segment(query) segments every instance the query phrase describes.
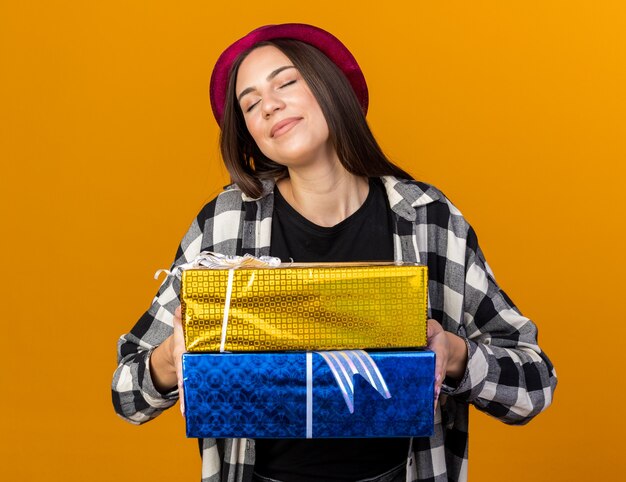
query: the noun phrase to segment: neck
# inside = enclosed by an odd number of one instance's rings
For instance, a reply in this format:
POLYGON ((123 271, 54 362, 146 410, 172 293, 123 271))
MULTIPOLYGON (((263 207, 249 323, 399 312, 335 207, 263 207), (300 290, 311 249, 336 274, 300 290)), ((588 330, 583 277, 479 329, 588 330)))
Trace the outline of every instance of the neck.
POLYGON ((310 221, 320 226, 329 227, 336 225, 351 215, 362 205, 366 198, 369 190, 369 184, 366 178, 351 174, 338 162, 313 170, 293 169, 289 170, 290 177, 277 182, 277 186, 285 199, 293 208, 310 221))

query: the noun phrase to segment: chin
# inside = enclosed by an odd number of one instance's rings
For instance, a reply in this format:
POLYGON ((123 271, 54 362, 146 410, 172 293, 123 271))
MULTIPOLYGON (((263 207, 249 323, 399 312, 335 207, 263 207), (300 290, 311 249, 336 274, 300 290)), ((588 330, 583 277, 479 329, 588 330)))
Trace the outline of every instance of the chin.
POLYGON ((298 165, 306 165, 329 156, 329 150, 326 144, 321 145, 316 142, 313 147, 311 142, 294 142, 282 146, 279 150, 273 149, 271 153, 264 152, 265 155, 277 163, 288 167, 298 165))

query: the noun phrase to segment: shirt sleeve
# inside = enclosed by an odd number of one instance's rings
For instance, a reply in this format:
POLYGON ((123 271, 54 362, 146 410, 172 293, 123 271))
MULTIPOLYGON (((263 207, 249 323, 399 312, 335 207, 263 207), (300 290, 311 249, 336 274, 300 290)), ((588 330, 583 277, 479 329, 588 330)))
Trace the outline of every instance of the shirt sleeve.
POLYGON ((466 242, 465 269, 465 288, 463 306, 463 325, 468 352, 468 363, 463 378, 455 385, 447 379, 442 392, 473 404, 479 409, 509 424, 524 424, 550 405, 557 382, 556 373, 552 364, 537 342, 537 326, 530 320, 523 316, 496 281, 479 246, 475 232, 469 227, 466 242))
MULTIPOLYGON (((121 336, 117 346, 118 364, 113 376, 112 389, 113 404, 116 413, 129 422, 139 424, 149 421, 174 404, 178 398, 178 388, 162 395, 154 386, 149 367, 149 360, 153 350, 173 333, 173 315, 179 304, 180 279, 169 274, 160 287, 149 308, 141 317, 130 332, 121 336)), ((205 219, 211 205, 207 205, 194 221, 178 247, 176 258, 171 268, 190 261, 196 257, 202 249, 205 219)))

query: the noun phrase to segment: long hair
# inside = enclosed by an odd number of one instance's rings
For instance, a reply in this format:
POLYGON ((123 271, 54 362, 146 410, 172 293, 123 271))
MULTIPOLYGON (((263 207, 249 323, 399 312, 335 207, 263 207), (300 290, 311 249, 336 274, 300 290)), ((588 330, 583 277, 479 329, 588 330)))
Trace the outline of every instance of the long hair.
POLYGON ((261 179, 278 179, 289 177, 287 168, 268 158, 260 150, 247 130, 243 114, 236 97, 236 80, 239 67, 248 54, 256 48, 267 45, 275 46, 288 57, 301 74, 319 105, 328 125, 330 142, 334 148, 343 167, 354 175, 372 177, 391 175, 401 178, 413 179, 409 174, 391 162, 385 155, 372 134, 357 98, 345 75, 332 61, 316 48, 303 42, 291 39, 276 39, 256 44, 253 48, 241 54, 233 64, 230 74, 223 119, 221 127, 220 146, 223 159, 232 179, 247 196, 257 199, 262 193, 261 179))

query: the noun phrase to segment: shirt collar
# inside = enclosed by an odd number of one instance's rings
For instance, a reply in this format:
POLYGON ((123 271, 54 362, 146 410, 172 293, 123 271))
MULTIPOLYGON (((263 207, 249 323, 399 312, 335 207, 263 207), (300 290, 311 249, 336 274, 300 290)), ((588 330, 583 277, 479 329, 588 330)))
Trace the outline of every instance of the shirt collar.
POLYGON ((417 216, 416 208, 429 204, 441 198, 441 193, 433 187, 427 184, 417 181, 401 179, 391 176, 382 176, 382 180, 384 184, 392 211, 404 218, 410 221, 415 221, 417 216))
MULTIPOLYGON (((244 202, 253 202, 258 201, 264 198, 270 194, 274 192, 275 181, 272 179, 261 179, 262 189, 262 194, 258 197, 254 198, 247 196, 242 190, 242 198, 244 202)), ((238 188, 234 183, 230 187, 238 188)))

